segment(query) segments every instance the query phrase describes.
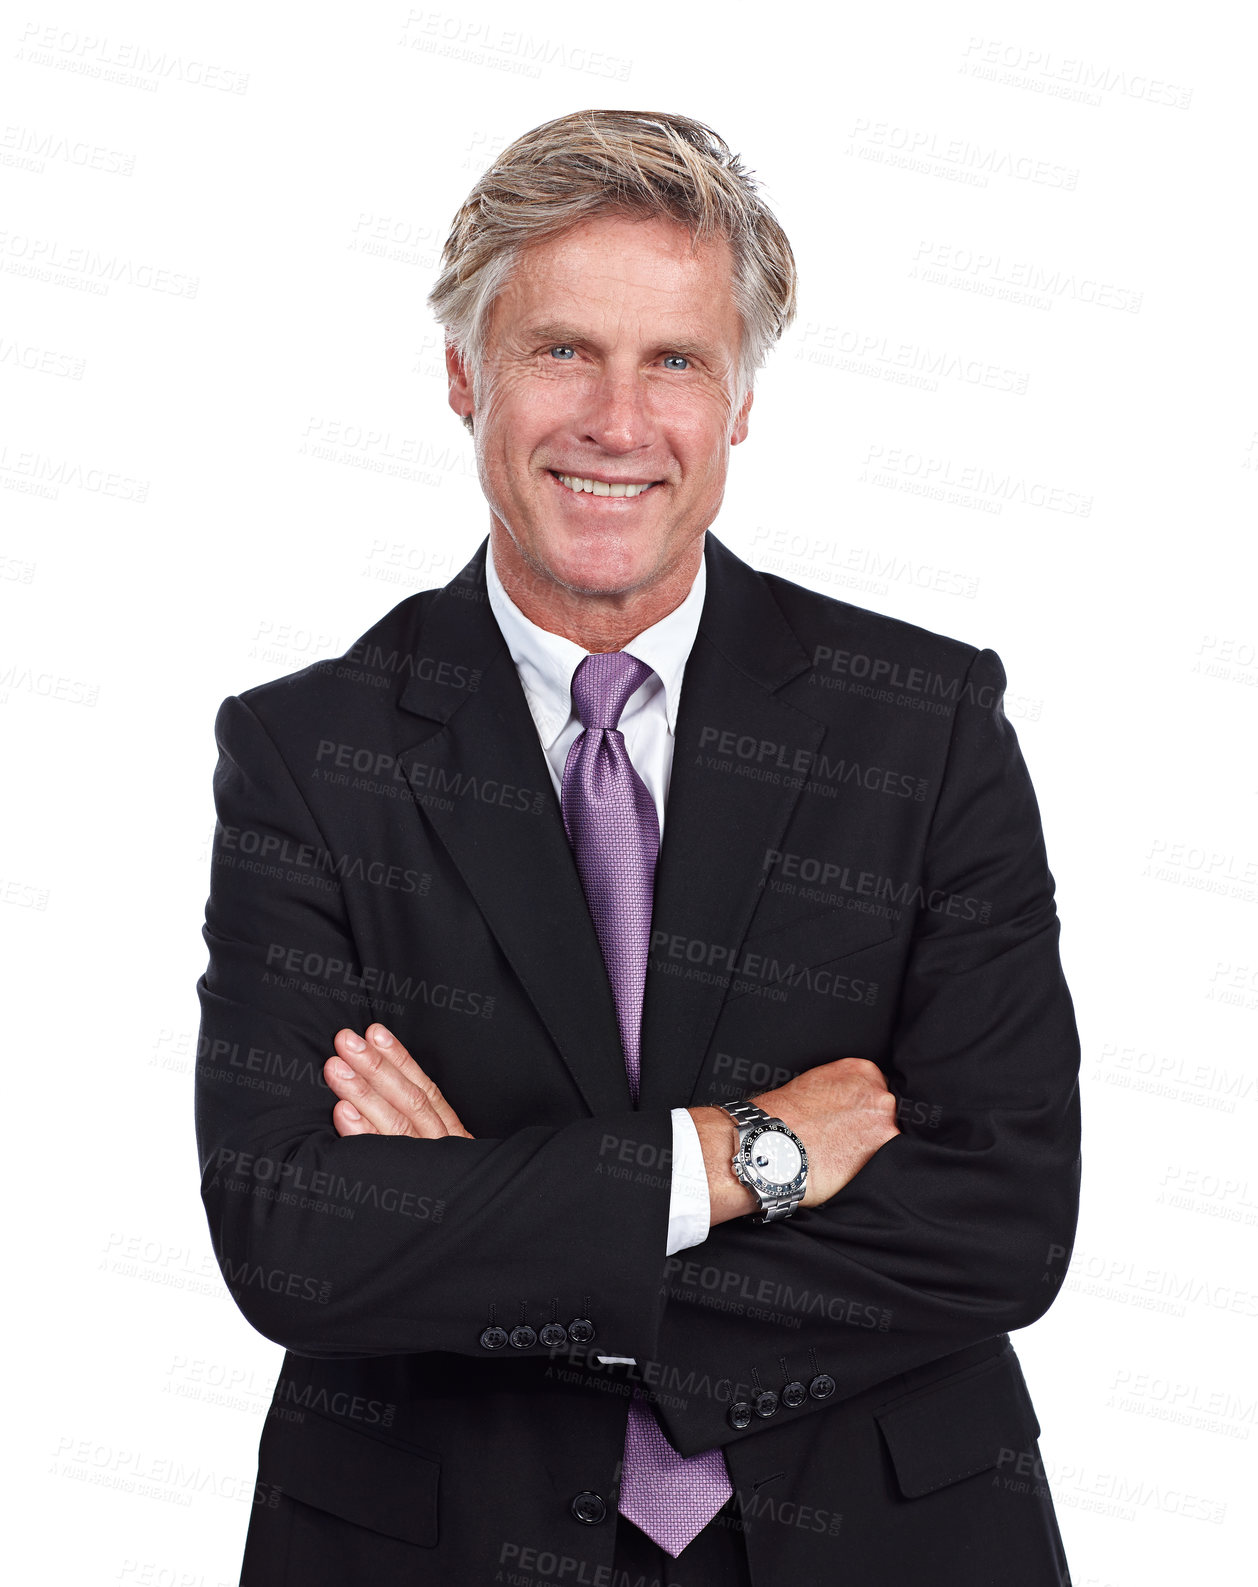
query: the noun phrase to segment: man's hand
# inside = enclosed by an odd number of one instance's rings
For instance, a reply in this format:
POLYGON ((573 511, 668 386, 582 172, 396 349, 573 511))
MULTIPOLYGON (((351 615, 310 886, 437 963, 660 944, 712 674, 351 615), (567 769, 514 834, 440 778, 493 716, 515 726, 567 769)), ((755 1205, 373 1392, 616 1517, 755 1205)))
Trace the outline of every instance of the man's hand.
POLYGON ((350 1029, 339 1030, 334 1039, 336 1054, 324 1063, 324 1078, 339 1099, 332 1111, 333 1124, 341 1136, 368 1134, 399 1135, 432 1139, 450 1136, 472 1138, 438 1088, 385 1026, 375 1023, 366 1029, 367 1041, 350 1029))
POLYGON ((802 1073, 783 1086, 750 1099, 769 1114, 780 1118, 804 1141, 809 1163, 807 1194, 800 1205, 811 1208, 823 1204, 849 1183, 880 1147, 901 1133, 895 1122, 897 1105, 877 1064, 849 1056, 802 1073))
MULTIPOLYGON (((801 1204, 811 1208, 825 1203, 849 1182, 882 1145, 900 1133, 895 1123, 896 1103, 878 1066, 866 1060, 848 1057, 811 1069, 778 1088, 749 1098, 771 1116, 780 1117, 805 1144, 809 1164, 807 1192, 801 1204)), ((755 1211, 758 1204, 755 1194, 736 1179, 730 1165, 738 1140, 737 1128, 727 1112, 717 1107, 691 1108, 698 1130, 709 1181, 712 1225, 755 1211)))

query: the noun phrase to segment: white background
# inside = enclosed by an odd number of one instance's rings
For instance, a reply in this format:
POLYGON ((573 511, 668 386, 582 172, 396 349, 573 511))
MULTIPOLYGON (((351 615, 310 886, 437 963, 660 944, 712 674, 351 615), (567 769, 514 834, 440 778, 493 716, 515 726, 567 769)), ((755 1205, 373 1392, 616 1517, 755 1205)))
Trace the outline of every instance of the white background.
POLYGON ((646 5, 425 8, 57 5, 9 12, 0 30, 1 697, 8 763, 0 874, 7 994, 8 1457, 26 1582, 234 1583, 249 1509, 256 1444, 281 1352, 248 1328, 218 1281, 198 1195, 191 1090, 217 706, 224 696, 338 653, 410 591, 447 582, 487 530, 467 434, 447 408, 438 333, 423 304, 452 213, 499 148, 539 122, 589 105, 682 111, 712 123, 758 174, 797 251, 800 317, 764 372, 715 533, 754 565, 999 652, 1010 678, 1007 704, 1040 797, 1084 1050, 1085 1202, 1072 1270, 1048 1316, 1016 1340, 1043 1425, 1042 1446, 1077 1587, 1238 1582, 1253 1556, 1254 1350, 1258 984, 1253 511, 1258 482, 1253 326, 1253 49, 1244 6, 914 4, 850 7, 646 5))

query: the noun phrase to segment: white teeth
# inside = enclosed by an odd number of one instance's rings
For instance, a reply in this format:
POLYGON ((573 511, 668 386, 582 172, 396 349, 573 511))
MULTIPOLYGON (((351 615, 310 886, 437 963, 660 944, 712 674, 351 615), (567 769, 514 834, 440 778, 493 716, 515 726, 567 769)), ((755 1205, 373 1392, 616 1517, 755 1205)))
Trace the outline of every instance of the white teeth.
POLYGON ((561 482, 574 492, 585 492, 603 496, 618 496, 633 497, 650 488, 650 484, 610 483, 575 476, 557 475, 561 482))

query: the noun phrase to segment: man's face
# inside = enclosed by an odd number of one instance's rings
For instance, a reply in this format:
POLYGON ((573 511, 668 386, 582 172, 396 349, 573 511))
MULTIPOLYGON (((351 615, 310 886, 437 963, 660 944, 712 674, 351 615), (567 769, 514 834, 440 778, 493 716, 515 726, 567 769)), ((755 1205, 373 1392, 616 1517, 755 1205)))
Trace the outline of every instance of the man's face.
POLYGON ((629 594, 659 582, 693 554, 722 501, 731 443, 744 439, 751 396, 734 412, 741 323, 732 298, 732 255, 723 238, 704 244, 692 257, 686 229, 666 219, 635 220, 606 215, 526 251, 492 309, 476 404, 466 372, 450 351, 451 407, 473 415, 479 477, 494 520, 495 543, 504 529, 539 580, 578 594, 629 594), (561 477, 650 487, 635 494, 603 494, 570 488, 561 477))

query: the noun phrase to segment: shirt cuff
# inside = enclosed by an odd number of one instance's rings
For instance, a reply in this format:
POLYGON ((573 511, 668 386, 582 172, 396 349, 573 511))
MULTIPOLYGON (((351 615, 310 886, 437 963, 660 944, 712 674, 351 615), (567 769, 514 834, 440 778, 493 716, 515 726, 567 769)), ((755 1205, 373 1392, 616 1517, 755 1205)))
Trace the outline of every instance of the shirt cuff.
POLYGON ((710 1233, 710 1198, 704 1161, 696 1123, 686 1108, 671 1109, 673 1132, 673 1155, 666 1256, 679 1250, 703 1243, 710 1233))

